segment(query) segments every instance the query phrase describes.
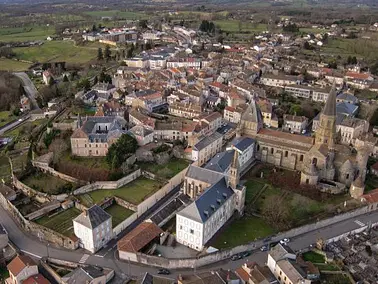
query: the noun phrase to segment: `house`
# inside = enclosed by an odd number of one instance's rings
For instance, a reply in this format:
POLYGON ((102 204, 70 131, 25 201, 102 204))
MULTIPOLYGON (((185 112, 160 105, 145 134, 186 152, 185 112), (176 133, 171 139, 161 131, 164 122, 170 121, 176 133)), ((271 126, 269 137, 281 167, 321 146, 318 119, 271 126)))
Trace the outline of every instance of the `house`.
POLYGON ((255 161, 254 157, 256 141, 253 139, 249 137, 238 137, 240 138, 236 138, 231 142, 231 146, 227 148, 227 150, 231 150, 238 151, 238 161, 241 174, 242 173, 255 161))
POLYGON ((351 94, 347 93, 341 93, 337 95, 336 101, 340 103, 343 102, 345 102, 351 104, 358 104, 358 98, 351 94))
POLYGON ((201 125, 204 130, 204 133, 205 135, 210 134, 214 132, 219 128, 221 127, 222 123, 222 115, 218 112, 213 112, 209 114, 204 114, 200 116, 199 121, 198 119, 194 119, 194 121, 198 121, 201 125), (206 127, 207 125, 207 129, 205 129, 206 127))
POLYGON ((361 196, 361 201, 368 204, 369 208, 369 210, 374 210, 378 209, 378 188, 377 188, 361 196))
POLYGON ((257 264, 253 262, 254 263, 246 263, 241 267, 235 270, 235 272, 239 277, 241 279, 243 284, 279 284, 278 280, 275 277, 272 273, 267 266, 262 267, 257 264))
POLYGON ((212 284, 240 284, 242 283, 239 277, 233 272, 228 270, 228 271, 224 270, 220 269, 222 270, 204 272, 193 274, 195 275, 179 275, 177 282, 177 284, 205 284, 203 283, 212 284))
POLYGON ((163 284, 173 284, 177 282, 173 279, 161 277, 155 275, 149 274, 151 273, 146 272, 142 278, 142 279, 136 282, 139 284, 152 284, 156 283, 163 284))
POLYGON ((224 110, 224 119, 233 123, 239 123, 242 115, 246 109, 248 105, 246 104, 242 104, 235 107, 232 107, 226 106, 224 110))
POLYGON ((293 133, 299 134, 303 133, 304 130, 305 132, 308 125, 308 119, 304 116, 288 115, 284 115, 284 122, 282 127, 284 131, 287 131, 293 133))
POLYGON ((198 164, 200 166, 207 162, 209 160, 217 153, 221 151, 222 144, 223 140, 223 135, 217 132, 215 132, 209 136, 204 137, 204 138, 194 145, 193 149, 192 150, 192 160, 198 164))
POLYGON ((47 70, 42 73, 43 81, 46 84, 44 85, 49 85, 51 80, 54 80, 52 73, 48 70, 47 70))
POLYGON ((301 81, 300 80, 297 76, 292 76, 281 74, 276 74, 278 75, 272 74, 264 74, 262 78, 260 78, 261 83, 264 85, 274 87, 284 87, 288 85, 294 85, 301 81))
POLYGON ((8 245, 9 240, 7 231, 6 230, 0 222, 0 260, 1 258, 2 252, 4 248, 8 245))
POLYGON ((202 108, 200 105, 191 103, 189 102, 176 102, 171 104, 170 104, 168 108, 170 114, 175 116, 187 118, 195 118, 201 115, 202 113, 202 108))
POLYGON ((95 116, 91 117, 86 117, 83 122, 79 116, 78 127, 71 136, 71 151, 73 155, 80 156, 106 156, 107 153, 110 146, 117 141, 119 137, 126 133, 125 126, 125 122, 123 118, 114 116, 107 116, 98 117, 95 116))
POLYGON ((23 112, 26 112, 30 110, 31 108, 31 104, 29 98, 24 95, 22 95, 20 99, 21 108, 23 112))
POLYGON ((9 272, 10 277, 6 279, 6 284, 20 284, 31 276, 39 274, 38 269, 38 265, 29 256, 23 255, 17 255, 7 266, 7 268, 9 272))
POLYGON ((262 99, 263 100, 258 100, 257 103, 260 109, 262 116, 263 120, 263 124, 269 127, 273 127, 278 128, 278 120, 274 112, 273 113, 273 109, 272 105, 268 100, 262 99))
POLYGON ((206 244, 214 235, 229 219, 233 215, 235 211, 242 215, 244 211, 245 195, 246 187, 239 184, 239 180, 240 176, 238 158, 238 151, 235 151, 227 174, 222 173, 192 165, 189 167, 184 180, 183 192, 194 199, 192 203, 176 214, 176 223, 177 241, 182 244, 199 251, 203 250, 206 244))
POLYGON ((238 106, 238 105, 246 103, 246 99, 242 96, 236 92, 229 92, 227 96, 227 106, 234 107, 238 106))
POLYGON ((125 97, 125 104, 134 108, 142 108, 148 111, 149 112, 153 112, 155 108, 157 108, 165 104, 163 97, 161 93, 151 89, 147 89, 149 90, 143 90, 130 94, 125 97))
POLYGON ((50 284, 50 280, 49 282, 42 274, 36 274, 38 275, 33 275, 28 278, 21 283, 25 284, 50 284))
POLYGON ((374 80, 374 79, 370 74, 366 73, 347 72, 344 77, 348 85, 358 89, 365 89, 369 88, 369 87, 374 80))
POLYGON ((143 146, 152 142, 153 142, 154 138, 154 131, 151 130, 140 125, 136 125, 138 126, 135 126, 128 131, 129 134, 134 137, 137 141, 139 146, 143 146))
POLYGON ((99 206, 95 205, 90 208, 86 210, 73 220, 74 234, 79 238, 80 246, 89 251, 94 253, 105 245, 113 238, 112 221, 112 216, 110 215, 99 206))
POLYGON ((297 264, 295 260, 287 259, 282 259, 277 261, 274 274, 280 282, 280 283, 287 284, 293 283, 302 284, 309 284, 313 282, 307 278, 307 275, 305 271, 297 264))
POLYGON ((95 284, 105 284, 111 280, 114 276, 114 271, 110 269, 103 268, 98 266, 87 265, 85 266, 80 266, 76 268, 76 269, 65 275, 62 278, 63 283, 68 284, 76 284, 80 283, 95 284))
POLYGON ((103 103, 100 107, 99 105, 97 109, 99 112, 103 112, 101 116, 115 116, 124 117, 126 109, 126 107, 117 102, 113 100, 111 101, 103 103))
POLYGON ((111 84, 107 83, 103 83, 99 82, 94 86, 91 89, 97 93, 98 101, 100 101, 107 102, 112 96, 112 95, 116 90, 115 86, 111 84))
POLYGON ((133 261, 137 261, 137 253, 141 251, 154 241, 160 243, 160 237, 163 232, 157 225, 150 221, 146 221, 138 225, 135 229, 134 229, 117 242, 117 246, 118 254, 120 259, 123 260, 133 261))
POLYGON ((129 124, 132 125, 142 125, 146 128, 153 130, 155 127, 155 119, 152 118, 138 111, 139 110, 132 109, 129 113, 129 124))
POLYGON ((378 176, 378 162, 377 162, 373 164, 370 168, 371 173, 374 175, 378 176))
POLYGON ((348 145, 352 143, 355 139, 361 137, 362 135, 367 133, 369 129, 369 123, 368 121, 352 117, 345 117, 340 123, 336 125, 336 131, 341 134, 339 135, 340 139, 340 143, 348 145))
POLYGON ((285 245, 283 245, 279 243, 270 250, 268 254, 267 265, 271 272, 275 275, 276 267, 278 261, 288 259, 292 260, 296 260, 296 255, 293 250, 289 247, 285 245))

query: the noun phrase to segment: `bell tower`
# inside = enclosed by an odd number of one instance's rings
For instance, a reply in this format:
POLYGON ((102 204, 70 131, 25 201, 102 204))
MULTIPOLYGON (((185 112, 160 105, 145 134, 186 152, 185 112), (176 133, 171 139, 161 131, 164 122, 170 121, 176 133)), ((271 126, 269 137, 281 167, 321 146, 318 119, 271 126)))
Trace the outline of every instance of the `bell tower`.
POLYGON ((318 146, 325 144, 327 145, 329 149, 333 149, 335 144, 336 134, 336 86, 334 82, 331 90, 328 97, 324 108, 320 116, 319 126, 316 132, 315 139, 315 144, 318 146))
POLYGON ((240 179, 239 172, 239 165, 238 160, 239 154, 237 150, 233 150, 235 151, 234 153, 233 160, 230 167, 229 172, 228 183, 231 188, 235 190, 238 187, 240 179))

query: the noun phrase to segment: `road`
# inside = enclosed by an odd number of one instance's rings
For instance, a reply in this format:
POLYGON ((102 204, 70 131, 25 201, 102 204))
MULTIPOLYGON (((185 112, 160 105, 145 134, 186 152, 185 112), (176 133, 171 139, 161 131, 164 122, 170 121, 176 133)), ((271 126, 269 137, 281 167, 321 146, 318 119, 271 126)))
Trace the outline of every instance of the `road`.
POLYGON ((0 127, 0 135, 2 135, 7 131, 12 129, 18 126, 26 121, 30 118, 30 115, 25 115, 7 124, 2 127, 0 127), (21 122, 20 120, 21 118, 21 122))
MULTIPOLYGON (((67 250, 60 248, 49 246, 21 230, 4 209, 0 205, 0 220, 8 232, 10 240, 23 252, 37 258, 49 256, 55 258, 75 262, 95 265, 112 268, 119 274, 126 274, 133 277, 140 277, 146 272, 156 274, 158 268, 147 267, 137 263, 129 263, 117 260, 115 256, 115 252, 104 256, 87 254, 81 249, 74 251, 67 250)), ((367 224, 378 222, 378 211, 370 213, 346 220, 319 230, 313 231, 291 239, 290 247, 297 251, 303 249, 316 242, 318 238, 328 239, 359 228, 367 224)), ((267 258, 267 252, 262 252, 258 249, 263 245, 262 240, 256 243, 256 249, 248 258, 237 261, 226 260, 209 266, 196 269, 197 272, 206 271, 222 268, 225 269, 235 269, 247 261, 254 261, 263 265, 267 258)), ((185 269, 178 271, 172 271, 172 277, 176 277, 178 273, 189 274, 194 272, 193 269, 185 269)))
POLYGON ((35 86, 28 76, 25 72, 15 72, 17 73, 13 73, 22 80, 24 89, 26 93, 26 94, 30 100, 32 105, 32 109, 39 109, 36 99, 38 92, 35 86))

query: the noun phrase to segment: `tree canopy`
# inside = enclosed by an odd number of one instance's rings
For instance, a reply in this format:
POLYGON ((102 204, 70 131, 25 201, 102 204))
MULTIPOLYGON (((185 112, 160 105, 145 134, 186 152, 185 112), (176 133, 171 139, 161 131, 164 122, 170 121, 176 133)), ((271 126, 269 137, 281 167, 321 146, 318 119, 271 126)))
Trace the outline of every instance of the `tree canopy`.
POLYGON ((133 153, 137 150, 138 146, 137 140, 132 136, 128 134, 123 134, 118 140, 118 141, 110 146, 106 157, 106 160, 108 164, 112 169, 116 169, 120 167, 125 161, 129 155, 133 153))

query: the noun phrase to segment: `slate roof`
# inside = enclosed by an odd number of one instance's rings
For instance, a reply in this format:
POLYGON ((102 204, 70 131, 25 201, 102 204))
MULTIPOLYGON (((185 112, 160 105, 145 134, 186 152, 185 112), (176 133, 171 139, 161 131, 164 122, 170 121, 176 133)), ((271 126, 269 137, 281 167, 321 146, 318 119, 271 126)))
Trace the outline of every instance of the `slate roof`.
POLYGON ((171 279, 160 277, 155 276, 150 274, 146 272, 142 280, 141 280, 136 283, 141 284, 170 284, 175 283, 175 281, 171 279))
POLYGON ((139 251, 157 237, 164 231, 157 226, 157 225, 151 222, 143 222, 125 236, 120 240, 118 241, 117 245, 119 251, 123 251, 136 253, 139 251))
POLYGON ((90 265, 83 267, 79 267, 63 277, 63 280, 68 284, 88 283, 90 282, 94 279, 104 276, 104 272, 102 268, 90 265))
POLYGON ((256 104, 255 100, 252 100, 250 104, 247 104, 247 107, 241 118, 242 120, 251 122, 260 123, 262 122, 261 112, 259 108, 256 104))
POLYGON ((335 116, 336 114, 336 94, 337 96, 336 89, 336 84, 334 80, 332 87, 332 88, 327 99, 323 112, 324 115, 331 116, 335 116))
POLYGON ((0 235, 8 234, 7 233, 7 232, 1 223, 0 224, 0 235))
POLYGON ((224 177, 224 175, 220 173, 206 168, 202 168, 194 165, 190 165, 188 170, 186 174, 186 177, 190 178, 211 184, 213 184, 220 180, 220 179, 224 177))
POLYGON ((236 138, 232 141, 232 145, 237 149, 242 152, 243 152, 249 147, 255 143, 255 140, 251 138, 247 137, 239 137, 241 138, 236 138))
POLYGON ((215 132, 209 136, 207 136, 200 141, 196 144, 195 144, 193 148, 196 150, 200 151, 219 139, 220 139, 224 136, 223 135, 217 132, 215 132))
POLYGON ((352 104, 345 102, 340 102, 336 104, 336 109, 337 113, 345 114, 350 116, 354 114, 357 111, 358 107, 357 105, 352 104))
POLYGON ((97 227, 106 221, 110 219, 111 219, 111 215, 110 215, 99 206, 98 205, 94 205, 85 212, 82 213, 73 220, 75 222, 79 223, 84 226, 88 228, 93 229, 97 227))
POLYGON ((345 100, 350 101, 354 104, 356 104, 358 101, 357 97, 354 96, 354 95, 346 93, 340 93, 337 97, 338 100, 345 100))
POLYGON ((219 153, 210 160, 204 168, 210 170, 221 173, 225 173, 225 172, 231 164, 234 154, 234 150, 229 150, 231 151, 227 151, 219 153))
POLYGON ((288 254, 295 254, 293 250, 289 247, 285 245, 283 245, 279 243, 270 250, 269 254, 276 262, 281 259, 282 259, 288 254))
POLYGON ((226 179, 222 177, 218 182, 214 184, 205 191, 200 197, 177 214, 201 223, 205 223, 209 218, 213 214, 221 207, 223 203, 233 196, 234 192, 228 185, 226 179))

